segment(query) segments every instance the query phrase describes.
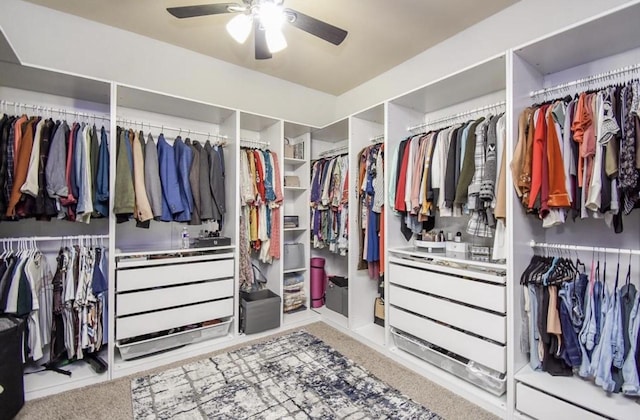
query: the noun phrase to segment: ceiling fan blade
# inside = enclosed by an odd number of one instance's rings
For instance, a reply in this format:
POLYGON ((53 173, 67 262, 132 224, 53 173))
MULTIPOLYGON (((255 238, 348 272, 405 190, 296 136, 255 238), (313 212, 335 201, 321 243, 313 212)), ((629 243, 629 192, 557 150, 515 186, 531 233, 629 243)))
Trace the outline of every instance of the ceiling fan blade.
POLYGON ((272 54, 269 51, 268 46, 266 40, 266 33, 264 28, 260 28, 260 23, 256 20, 254 23, 254 33, 255 55, 255 60, 261 60, 268 59, 272 58, 272 54))
POLYGON ((216 4, 209 4, 189 6, 179 7, 171 7, 166 9, 170 14, 177 18, 188 18, 202 16, 237 12, 242 10, 245 8, 243 5, 235 3, 218 3, 216 4))
POLYGON ((342 29, 292 9, 287 8, 285 11, 289 18, 289 22, 294 26, 313 35, 318 37, 335 45, 340 45, 347 36, 348 32, 342 29))

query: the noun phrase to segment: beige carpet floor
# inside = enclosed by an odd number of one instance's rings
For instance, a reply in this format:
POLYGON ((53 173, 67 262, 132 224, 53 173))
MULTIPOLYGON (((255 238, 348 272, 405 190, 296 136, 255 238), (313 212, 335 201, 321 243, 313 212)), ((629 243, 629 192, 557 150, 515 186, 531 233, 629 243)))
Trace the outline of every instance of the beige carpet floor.
MULTIPOLYGON (((320 322, 308 325, 303 328, 371 372, 383 381, 402 392, 446 419, 475 419, 480 420, 497 418, 479 407, 424 378, 324 323, 320 322)), ((116 380, 27 402, 15 420, 37 419, 37 420, 132 419, 132 405, 130 391, 130 377, 116 380)), ((207 355, 192 359, 192 361, 253 344, 250 342, 207 355)), ((189 362, 183 361, 154 370, 162 371, 171 366, 179 366, 189 362)), ((146 373, 136 373, 135 377, 141 376, 146 373)), ((278 335, 287 334, 286 330, 278 335)), ((257 341, 269 340, 266 338, 257 341)))

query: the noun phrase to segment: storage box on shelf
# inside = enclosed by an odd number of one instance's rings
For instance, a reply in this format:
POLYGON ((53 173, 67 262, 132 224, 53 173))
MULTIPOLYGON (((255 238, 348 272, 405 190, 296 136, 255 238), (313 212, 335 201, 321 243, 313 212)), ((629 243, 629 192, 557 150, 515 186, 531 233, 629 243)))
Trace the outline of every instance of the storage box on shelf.
POLYGON ((325 301, 326 306, 333 311, 341 314, 347 317, 349 316, 348 283, 348 279, 340 276, 330 276, 328 279, 325 301))
POLYGON ((241 292, 240 309, 240 331, 246 334, 252 334, 276 328, 280 326, 280 318, 281 298, 272 291, 268 289, 252 292, 241 292))

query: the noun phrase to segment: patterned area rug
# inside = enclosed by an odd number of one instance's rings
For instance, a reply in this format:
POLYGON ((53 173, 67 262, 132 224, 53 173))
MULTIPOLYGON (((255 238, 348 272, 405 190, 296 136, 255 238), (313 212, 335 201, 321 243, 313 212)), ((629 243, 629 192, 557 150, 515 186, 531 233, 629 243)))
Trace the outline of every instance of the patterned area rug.
POLYGON ((156 374, 134 379, 131 383, 134 419, 142 419, 354 419, 441 419, 437 415, 386 384, 309 333, 300 331, 282 337, 156 374))

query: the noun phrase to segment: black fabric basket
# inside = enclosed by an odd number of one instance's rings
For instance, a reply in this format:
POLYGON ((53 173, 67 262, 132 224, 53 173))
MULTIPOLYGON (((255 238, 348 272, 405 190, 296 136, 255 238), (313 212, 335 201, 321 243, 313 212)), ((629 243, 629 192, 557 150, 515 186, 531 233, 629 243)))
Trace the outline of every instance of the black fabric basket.
POLYGON ((9 420, 16 416, 24 404, 24 390, 22 356, 22 338, 24 331, 24 322, 22 319, 4 315, 1 315, 0 321, 0 420, 9 420))

